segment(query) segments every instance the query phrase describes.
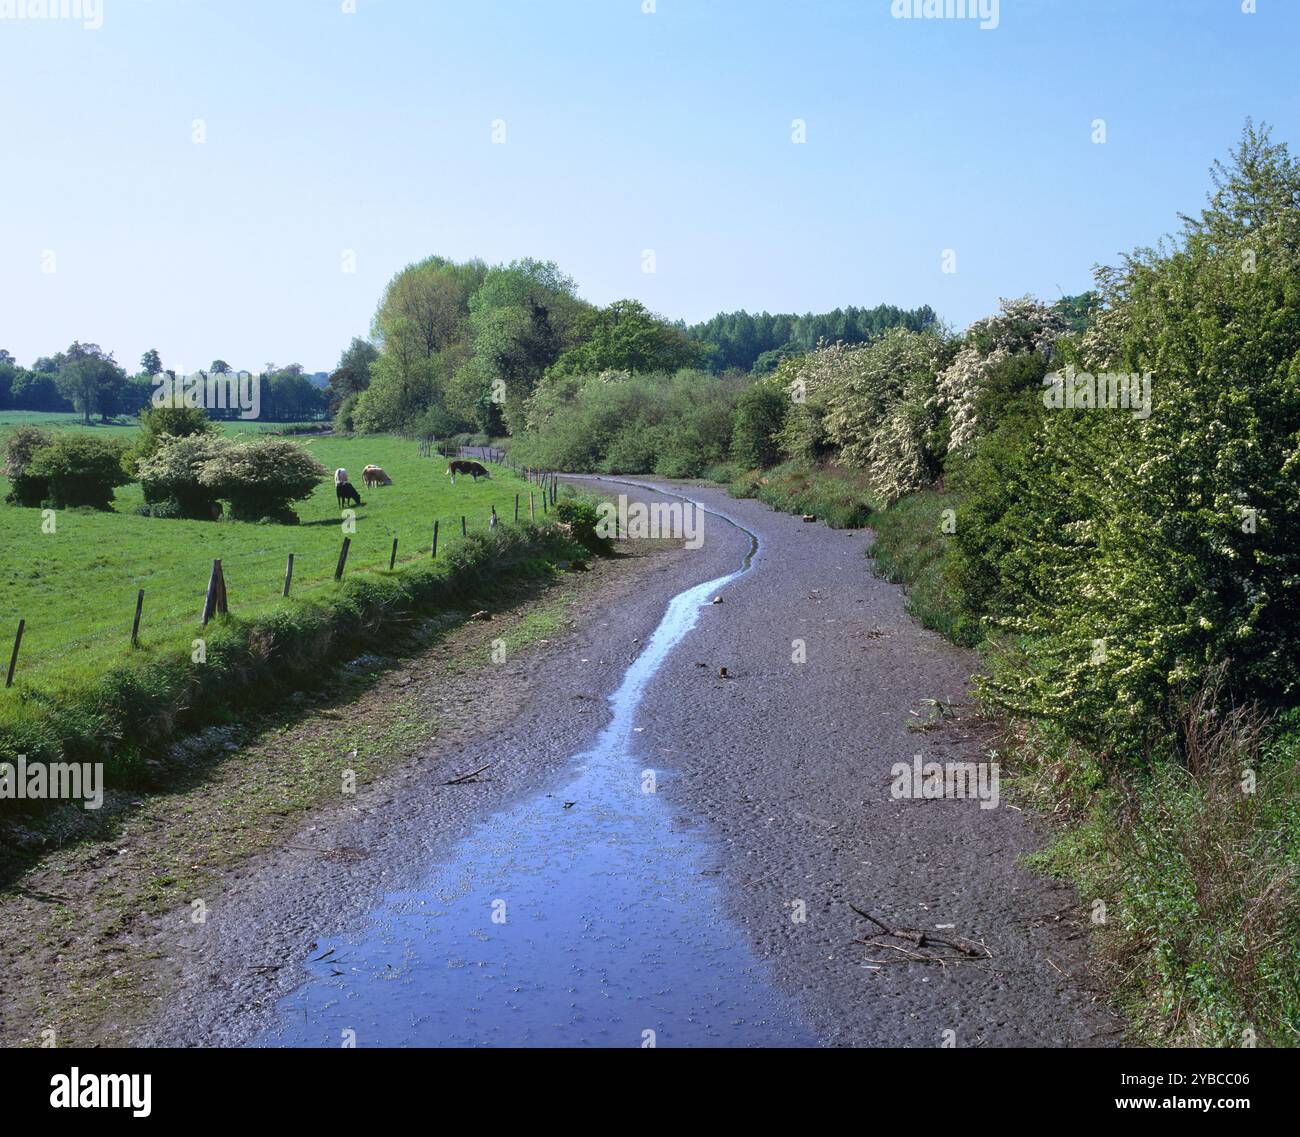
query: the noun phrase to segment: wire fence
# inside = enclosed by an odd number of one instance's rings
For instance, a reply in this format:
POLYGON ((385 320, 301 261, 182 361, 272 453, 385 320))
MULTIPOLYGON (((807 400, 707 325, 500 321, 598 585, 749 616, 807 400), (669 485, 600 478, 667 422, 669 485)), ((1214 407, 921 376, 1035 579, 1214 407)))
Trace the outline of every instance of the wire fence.
POLYGON ((457 447, 456 455, 511 469, 527 482, 528 490, 510 492, 486 511, 442 513, 422 525, 407 519, 394 523, 367 519, 365 525, 343 526, 337 541, 285 539, 282 526, 266 526, 266 547, 248 547, 248 526, 241 526, 237 540, 227 525, 204 525, 202 545, 181 558, 181 563, 163 557, 135 566, 118 587, 97 580, 87 591, 74 617, 10 610, 0 628, 0 660, 5 689, 70 664, 101 668, 131 649, 173 646, 199 636, 207 618, 227 608, 236 616, 253 617, 270 613, 289 596, 293 601, 327 595, 351 574, 399 571, 412 564, 441 558, 469 535, 519 521, 545 519, 558 500, 558 474, 506 464, 504 452, 488 447, 457 447))

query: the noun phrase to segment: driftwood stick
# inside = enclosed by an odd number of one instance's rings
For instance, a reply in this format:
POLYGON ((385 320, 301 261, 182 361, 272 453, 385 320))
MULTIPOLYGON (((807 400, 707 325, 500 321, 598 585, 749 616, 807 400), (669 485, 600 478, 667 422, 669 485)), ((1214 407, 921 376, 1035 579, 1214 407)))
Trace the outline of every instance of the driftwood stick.
POLYGON ((458 776, 443 783, 445 785, 454 785, 462 783, 474 777, 489 768, 493 763, 489 762, 474 770, 458 776))
POLYGON ((857 914, 870 921, 882 930, 887 935, 908 941, 918 948, 933 945, 946 947, 972 958, 992 958, 992 954, 985 945, 955 937, 950 939, 933 935, 916 929, 898 928, 891 927, 869 913, 849 903, 849 907, 857 914))

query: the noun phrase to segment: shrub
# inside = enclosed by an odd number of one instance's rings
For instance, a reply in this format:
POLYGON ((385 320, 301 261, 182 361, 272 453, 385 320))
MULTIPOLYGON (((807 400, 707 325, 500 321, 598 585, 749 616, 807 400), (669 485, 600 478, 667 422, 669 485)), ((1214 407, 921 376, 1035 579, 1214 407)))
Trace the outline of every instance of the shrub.
POLYGON ((187 516, 176 502, 172 500, 166 500, 153 504, 144 504, 137 506, 134 512, 136 516, 151 517, 163 519, 183 519, 187 516))
POLYGON ((201 481, 201 475, 206 464, 234 445, 228 440, 206 432, 200 432, 177 438, 163 437, 157 450, 139 465, 139 477, 150 515, 158 517, 181 517, 195 519, 210 519, 218 496, 215 490, 201 481))
POLYGON ((10 435, 6 449, 6 459, 3 472, 10 482, 10 490, 5 499, 16 505, 38 507, 46 500, 49 490, 48 479, 33 475, 30 471, 31 462, 36 452, 50 443, 49 434, 33 426, 21 426, 10 435))
POLYGON ((952 353, 949 343, 937 333, 894 328, 886 331, 880 339, 858 347, 825 349, 830 358, 823 362, 822 397, 826 406, 825 429, 829 441, 839 449, 840 461, 867 470, 878 500, 886 503, 932 482, 939 472, 946 446, 941 436, 936 380, 952 353))
POLYGON ((356 410, 360 392, 353 391, 348 393, 340 402, 334 416, 333 423, 335 431, 342 434, 351 434, 355 429, 355 422, 356 410))
POLYGON ((219 498, 229 501, 231 517, 237 520, 259 520, 265 518, 291 523, 298 520, 289 503, 308 497, 327 475, 325 467, 305 450, 285 439, 259 438, 245 443, 223 447, 204 464, 198 480, 219 498))
POLYGON ((602 555, 610 555, 613 550, 613 542, 611 538, 599 536, 597 529, 600 519, 596 504, 592 501, 575 498, 567 498, 557 502, 552 512, 556 520, 571 527, 573 539, 590 551, 602 555))
POLYGON ((608 473, 642 473, 654 470, 657 458, 656 440, 647 429, 628 429, 617 434, 609 441, 603 457, 598 459, 599 470, 608 473))
POLYGON ((582 472, 656 473, 667 476, 693 477, 726 458, 730 442, 732 412, 740 390, 736 381, 684 370, 672 376, 658 374, 633 376, 621 371, 584 376, 548 376, 537 389, 528 406, 529 429, 512 444, 511 458, 523 464, 582 472))
POLYGON ((66 432, 35 451, 28 468, 33 477, 44 479, 48 486, 48 500, 55 508, 88 507, 104 510, 111 509, 114 488, 132 480, 123 468, 123 446, 119 443, 78 432, 66 432))
POLYGON ((773 465, 781 458, 777 437, 784 426, 790 403, 789 397, 779 383, 769 382, 754 383, 741 394, 732 416, 731 457, 744 468, 755 468, 773 465))
POLYGON ((154 455, 168 440, 196 435, 211 435, 216 433, 216 424, 208 418, 202 408, 192 407, 162 407, 148 407, 139 413, 140 432, 135 443, 127 452, 125 459, 125 469, 133 475, 138 475, 140 464, 154 455))
POLYGON ((1013 300, 1001 300, 998 314, 976 322, 968 328, 962 345, 955 358, 937 379, 939 400, 951 417, 950 447, 954 452, 968 453, 978 435, 990 429, 999 403, 996 390, 990 391, 992 377, 1003 362, 1016 355, 1037 355, 1045 362, 1051 362, 1055 341, 1067 331, 1066 321, 1060 312, 1027 296, 1013 300))
POLYGON ((1293 703, 1300 685, 1300 639, 1294 635, 1294 613, 1300 605, 1300 250, 1300 165, 1263 133, 1248 131, 1231 168, 1222 170, 1209 207, 1161 250, 1142 250, 1097 277, 1103 308, 1078 345, 1062 339, 1055 346, 1056 362, 1076 362, 1092 374, 1113 370, 1150 379, 1149 418, 1125 409, 1049 409, 1017 385, 1030 383, 1034 370, 1011 371, 1014 360, 977 368, 985 391, 991 378, 1005 380, 1004 421, 973 439, 967 510, 958 514, 959 583, 993 626, 1003 647, 984 690, 995 705, 1017 716, 1050 719, 1087 744, 1140 757, 1169 734, 1172 701, 1212 665, 1225 661, 1224 699, 1276 709, 1293 703))

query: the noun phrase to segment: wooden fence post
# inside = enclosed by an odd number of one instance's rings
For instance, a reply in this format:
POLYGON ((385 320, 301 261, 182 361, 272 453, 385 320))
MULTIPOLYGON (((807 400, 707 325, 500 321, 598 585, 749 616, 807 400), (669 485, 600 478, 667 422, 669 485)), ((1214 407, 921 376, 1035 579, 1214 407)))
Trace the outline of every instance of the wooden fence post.
POLYGON ((350 545, 350 537, 344 537, 343 542, 337 564, 334 578, 336 582, 342 579, 350 545))
POLYGON ((204 606, 202 614, 202 624, 206 626, 217 610, 219 590, 219 583, 221 568, 221 560, 214 560, 206 593, 204 606))
POLYGON ((16 664, 25 627, 25 619, 20 619, 18 625, 17 631, 8 668, 7 676, 5 684, 6 688, 12 687, 16 664))
POLYGON ((516 492, 515 496, 514 513, 514 520, 517 524, 519 517, 520 495, 516 492))
POLYGON ((398 538, 394 537, 392 545, 392 549, 390 557, 390 564, 389 569, 390 573, 394 569, 398 546, 398 538))
POLYGON ((431 557, 436 559, 439 530, 439 523, 436 519, 433 525, 433 533, 431 557))
POLYGON ((291 551, 287 557, 287 562, 282 594, 285 598, 289 596, 293 573, 294 561, 294 555, 291 551))
POLYGON ((133 647, 138 647, 138 635, 142 612, 145 591, 142 587, 138 592, 131 636, 131 643, 133 647))
POLYGON ((463 514, 461 519, 462 523, 462 535, 463 537, 467 536, 467 531, 466 518, 463 514))
POLYGON ((535 520, 534 494, 530 489, 529 498, 529 514, 530 520, 535 520))

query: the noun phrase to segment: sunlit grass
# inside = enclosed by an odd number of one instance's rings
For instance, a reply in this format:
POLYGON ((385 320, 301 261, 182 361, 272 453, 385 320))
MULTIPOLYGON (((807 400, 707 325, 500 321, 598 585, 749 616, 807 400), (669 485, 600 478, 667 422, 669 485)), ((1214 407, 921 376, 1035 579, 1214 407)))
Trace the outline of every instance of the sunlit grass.
MULTIPOLYGON (((53 533, 43 532, 43 511, 0 503, 0 669, 7 665, 9 649, 19 618, 27 620, 16 677, 19 685, 82 683, 130 654, 130 631, 138 588, 146 591, 138 654, 162 653, 190 643, 197 634, 212 560, 221 558, 232 614, 255 616, 280 606, 287 554, 295 554, 292 595, 301 598, 330 588, 344 535, 331 477, 296 508, 302 523, 294 526, 171 520, 138 516, 132 510, 143 502, 138 483, 119 488, 114 512, 58 511, 53 533)), ((390 437, 295 437, 330 470, 346 467, 365 504, 357 510, 346 574, 387 572, 394 537, 398 540, 397 566, 429 558, 434 520, 439 520, 440 553, 460 540, 462 513, 471 532, 486 530, 493 504, 503 523, 512 519, 516 491, 522 495, 521 517, 527 517, 529 485, 501 468, 490 479, 476 483, 463 477, 450 486, 442 457, 419 458, 417 443, 390 437), (394 485, 365 490, 360 473, 367 463, 381 464, 394 480, 394 485)), ((537 490, 537 516, 541 518, 541 490, 537 490)), ((0 498, 9 488, 0 478, 0 498)))

